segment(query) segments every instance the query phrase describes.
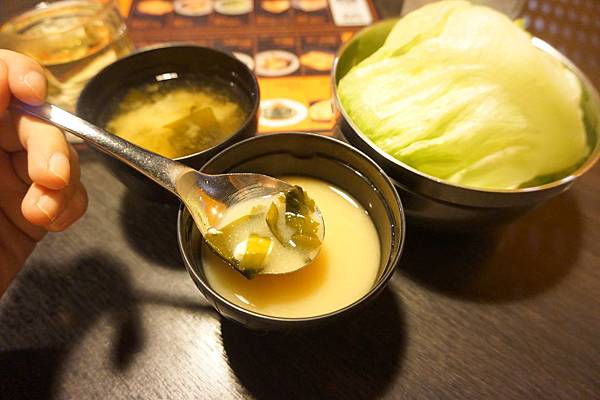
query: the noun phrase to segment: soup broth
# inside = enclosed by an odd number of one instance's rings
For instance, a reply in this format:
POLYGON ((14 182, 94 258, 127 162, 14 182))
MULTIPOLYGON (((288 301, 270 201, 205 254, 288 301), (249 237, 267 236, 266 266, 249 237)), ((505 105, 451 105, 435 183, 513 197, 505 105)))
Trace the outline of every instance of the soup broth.
POLYGON ((293 185, 299 185, 308 192, 318 205, 325 222, 325 237, 318 255, 314 261, 298 271, 281 275, 259 275, 249 280, 217 257, 205 245, 203 251, 203 264, 206 277, 210 286, 222 296, 241 307, 263 314, 278 317, 295 318, 315 316, 335 311, 352 303, 367 293, 373 286, 378 276, 380 261, 380 244, 376 229, 367 212, 356 200, 339 188, 328 183, 311 178, 297 177, 285 177, 281 178, 293 185))
POLYGON ((107 122, 106 129, 115 134, 144 148, 170 158, 183 157, 217 145, 238 131, 244 123, 250 110, 249 100, 226 82, 214 83, 200 77, 191 76, 148 83, 128 90, 107 122))

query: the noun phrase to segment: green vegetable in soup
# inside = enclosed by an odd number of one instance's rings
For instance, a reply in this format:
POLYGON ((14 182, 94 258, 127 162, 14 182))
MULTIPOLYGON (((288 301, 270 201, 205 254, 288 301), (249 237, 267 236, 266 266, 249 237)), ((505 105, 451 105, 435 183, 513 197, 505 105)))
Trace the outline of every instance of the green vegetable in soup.
POLYGON ((291 237, 291 241, 293 245, 304 249, 311 250, 319 247, 321 243, 318 235, 319 223, 310 217, 315 210, 315 202, 303 190, 300 186, 295 186, 285 193, 286 212, 285 213, 286 224, 295 230, 291 237))
POLYGON ((319 233, 321 228, 320 221, 313 219, 316 208, 315 203, 298 185, 288 190, 268 197, 250 200, 245 207, 241 202, 232 217, 225 219, 225 225, 218 228, 210 228, 205 235, 205 241, 234 268, 249 279, 260 273, 288 273, 289 263, 278 267, 276 259, 293 256, 297 259, 311 261, 321 244, 319 233))
POLYGON ((395 25, 382 47, 351 70, 339 83, 339 95, 342 106, 350 118, 373 143, 395 158, 425 173, 456 184, 493 189, 513 189, 538 181, 538 177, 551 176, 572 171, 589 152, 580 104, 582 91, 578 78, 557 61, 533 46, 529 35, 502 14, 486 7, 472 5, 466 1, 441 1, 426 6, 404 17, 395 25))
POLYGON ((283 244, 287 244, 287 242, 281 233, 278 226, 279 220, 279 211, 274 200, 271 204, 265 216, 265 219, 269 228, 271 232, 278 241, 283 244))
POLYGON ((185 76, 180 78, 148 83, 129 89, 108 120, 106 124, 108 130, 144 148, 170 158, 186 156, 214 146, 222 142, 238 131, 242 126, 247 116, 249 108, 248 99, 241 95, 236 87, 232 87, 227 82, 209 81, 203 76, 185 76))
POLYGON ((280 228, 280 213, 276 203, 282 201, 280 196, 275 197, 268 210, 265 218, 268 226, 271 232, 280 243, 287 247, 298 247, 304 250, 313 250, 317 248, 321 245, 321 241, 318 235, 320 224, 310 216, 315 212, 315 203, 300 186, 295 186, 284 193, 284 198, 285 210, 284 217, 287 234, 287 238, 280 228))
POLYGON ((261 271, 264 267, 265 260, 270 251, 271 245, 271 238, 254 234, 250 234, 244 241, 244 254, 240 257, 236 257, 234 253, 235 249, 231 246, 232 240, 239 232, 241 227, 246 224, 250 223, 252 219, 257 217, 257 215, 247 215, 232 222, 218 230, 209 231, 205 236, 206 241, 211 244, 212 249, 220 255, 232 266, 249 279, 261 271))
POLYGON ((239 263, 239 261, 235 259, 232 246, 230 244, 232 238, 235 238, 236 232, 239 232, 242 226, 250 223, 252 218, 256 218, 256 215, 248 214, 218 229, 211 229, 205 236, 205 240, 210 243, 212 248, 224 258, 232 265, 237 268, 239 263))
POLYGON ((200 148, 206 148, 220 140, 222 129, 211 108, 206 107, 200 108, 192 106, 188 114, 164 126, 166 128, 174 132, 186 132, 186 135, 174 136, 169 136, 169 141, 173 146, 178 148, 182 154, 191 154, 195 152, 200 148))
POLYGON ((303 215, 309 214, 310 212, 314 212, 315 208, 315 204, 313 200, 305 193, 301 187, 296 185, 289 190, 285 193, 286 207, 286 214, 303 215))
POLYGON ((238 270, 247 277, 251 277, 260 272, 264 267, 264 262, 270 251, 271 245, 271 238, 257 235, 255 234, 251 234, 246 241, 246 247, 245 252, 238 267, 238 270))

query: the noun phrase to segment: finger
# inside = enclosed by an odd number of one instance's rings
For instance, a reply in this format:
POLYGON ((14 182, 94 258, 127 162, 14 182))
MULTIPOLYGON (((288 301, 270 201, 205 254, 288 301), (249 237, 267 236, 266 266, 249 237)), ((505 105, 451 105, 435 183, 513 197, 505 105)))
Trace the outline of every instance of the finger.
POLYGON ((0 242, 6 243, 10 243, 9 247, 0 252, 0 278, 0 298, 23 264, 28 256, 33 250, 35 244, 31 239, 21 232, 17 232, 10 226, 11 224, 4 213, 0 212, 0 242))
POLYGON ((64 209, 68 199, 66 190, 51 190, 36 183, 34 183, 29 189, 25 195, 21 204, 21 210, 23 215, 26 220, 35 225, 46 227, 52 223, 64 209))
POLYGON ((19 179, 25 184, 29 186, 33 183, 30 178, 28 174, 28 166, 27 153, 24 151, 20 151, 15 153, 10 153, 10 157, 13 171, 14 171, 19 179))
POLYGON ((11 163, 11 154, 0 151, 0 196, 8 196, 13 195, 16 193, 25 193, 28 186, 17 176, 11 163))
POLYGON ((70 157, 71 183, 66 189, 67 193, 67 197, 66 204, 63 210, 50 225, 46 226, 47 230, 56 232, 65 230, 83 215, 87 209, 88 203, 87 193, 84 186, 80 181, 80 170, 79 157, 77 152, 73 146, 69 143, 70 157))
MULTIPOLYGON (((22 150, 24 148, 20 142, 15 130, 13 118, 11 114, 7 111, 3 112, 5 113, 0 113, 0 150, 3 150, 7 152, 14 152, 22 150)), ((2 89, 0 89, 0 97, 2 92, 2 89)))
POLYGON ((80 181, 81 170, 80 169, 80 159, 77 151, 73 145, 67 142, 67 145, 69 149, 69 158, 70 168, 69 166, 70 174, 70 178, 69 180, 70 184, 74 184, 80 181))
POLYGON ((0 115, 3 114, 7 107, 10 99, 9 78, 8 76, 9 72, 8 67, 4 61, 0 59, 0 115))
POLYGON ((23 146, 28 152, 28 174, 32 181, 49 189, 56 190, 62 189, 68 185, 70 180, 70 163, 69 159, 70 155, 69 147, 63 134, 59 129, 31 116, 22 115, 17 117, 15 123, 20 140, 23 146))
POLYGON ((45 234, 46 230, 41 227, 33 225, 22 215, 21 204, 22 199, 25 194, 27 189, 24 184, 20 196, 15 193, 11 195, 2 197, 0 204, 0 209, 12 224, 31 239, 36 242, 42 239, 45 234))
POLYGON ((82 216, 87 209, 88 201, 87 193, 82 184, 78 184, 64 209, 50 225, 46 226, 47 230, 55 232, 63 231, 70 226, 82 216))
MULTIPOLYGON (((80 171, 79 158, 75 149, 69 144, 70 160, 70 169, 72 173, 72 183, 67 187, 60 190, 52 190, 33 182, 22 203, 22 212, 24 216, 30 223, 44 227, 49 230, 56 231, 64 230, 69 226, 87 210, 87 194, 84 187, 79 180, 80 176, 80 171), (73 206, 73 210, 65 211, 73 206)), ((19 170, 23 170, 23 161, 15 161, 21 165, 16 166, 19 170)), ((14 153, 13 156, 17 160, 19 153, 14 153)))
MULTIPOLYGON (((29 187, 33 182, 29 176, 28 171, 28 165, 27 152, 23 151, 12 153, 9 154, 13 170, 21 181, 29 187)), ((79 157, 76 150, 72 145, 68 144, 70 156, 70 170, 71 174, 70 179, 71 182, 78 182, 80 178, 80 170, 79 157)), ((2 176, 1 172, 0 176, 2 176)))
MULTIPOLYGON (((43 103, 46 97, 47 91, 47 82, 42 67, 37 63, 31 59, 21 54, 12 51, 0 49, 0 60, 3 61, 4 67, 8 67, 8 86, 10 90, 9 94, 11 93, 20 100, 33 105, 37 105, 43 103)), ((2 105, 1 100, 8 104, 5 88, 0 86, 0 91, 5 91, 4 97, 0 97, 0 105, 2 105)))

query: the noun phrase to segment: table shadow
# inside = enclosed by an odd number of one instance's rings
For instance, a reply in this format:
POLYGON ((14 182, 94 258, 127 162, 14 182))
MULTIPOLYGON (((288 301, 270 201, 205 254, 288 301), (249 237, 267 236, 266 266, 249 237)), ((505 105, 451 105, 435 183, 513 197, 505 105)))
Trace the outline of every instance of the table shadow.
POLYGON ((577 262, 581 240, 581 217, 575 197, 567 192, 509 225, 492 232, 465 234, 436 233, 410 227, 403 256, 399 264, 399 272, 429 289, 451 296, 477 302, 511 302, 537 295, 556 285, 567 275, 577 262))
POLYGON ((0 397, 10 399, 33 399, 53 397, 56 383, 68 354, 84 336, 97 319, 108 313, 117 333, 112 337, 107 339, 113 346, 110 363, 115 370, 126 370, 143 346, 144 341, 139 313, 126 270, 114 258, 102 253, 92 253, 76 259, 68 265, 57 268, 44 263, 34 263, 27 265, 2 300, 0 311, 0 389, 0 397))
POLYGON ((221 329, 224 348, 231 368, 241 385, 257 399, 369 399, 383 396, 401 370, 406 346, 406 331, 401 301, 390 289, 386 289, 371 305, 351 318, 316 330, 295 334, 271 333, 259 333, 251 331, 234 322, 223 320, 221 329))
POLYGON ((123 196, 120 216, 122 228, 128 243, 137 253, 148 260, 161 266, 173 269, 185 269, 180 255, 177 238, 177 215, 179 207, 176 203, 170 204, 150 201, 137 195, 128 189, 123 196))

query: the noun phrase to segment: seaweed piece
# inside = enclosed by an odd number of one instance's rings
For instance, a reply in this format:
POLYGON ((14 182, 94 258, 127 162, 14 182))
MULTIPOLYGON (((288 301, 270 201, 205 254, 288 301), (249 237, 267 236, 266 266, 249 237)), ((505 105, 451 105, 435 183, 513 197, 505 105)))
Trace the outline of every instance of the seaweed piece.
POLYGON ((315 203, 306 193, 300 186, 295 185, 292 188, 285 192, 286 209, 286 213, 290 213, 300 215, 307 215, 311 212, 315 212, 315 203))
POLYGON ((300 186, 295 186, 285 193, 286 206, 285 219, 288 226, 292 227, 295 231, 291 238, 292 245, 310 250, 318 247, 321 243, 320 239, 317 234, 320 223, 311 218, 311 213, 315 211, 315 203, 300 186))
POLYGON ((296 246, 304 249, 311 250, 318 248, 321 244, 320 240, 316 234, 304 234, 296 233, 292 235, 292 240, 296 246))
POLYGON ((280 243, 285 246, 288 245, 288 241, 282 236, 278 228, 279 215, 279 211, 274 201, 270 206, 265 216, 266 222, 271 232, 280 243))
POLYGON ((182 154, 186 154, 206 148, 222 133, 222 127, 216 118, 212 109, 207 107, 200 108, 192 107, 188 114, 163 126, 173 132, 168 141, 182 154))

